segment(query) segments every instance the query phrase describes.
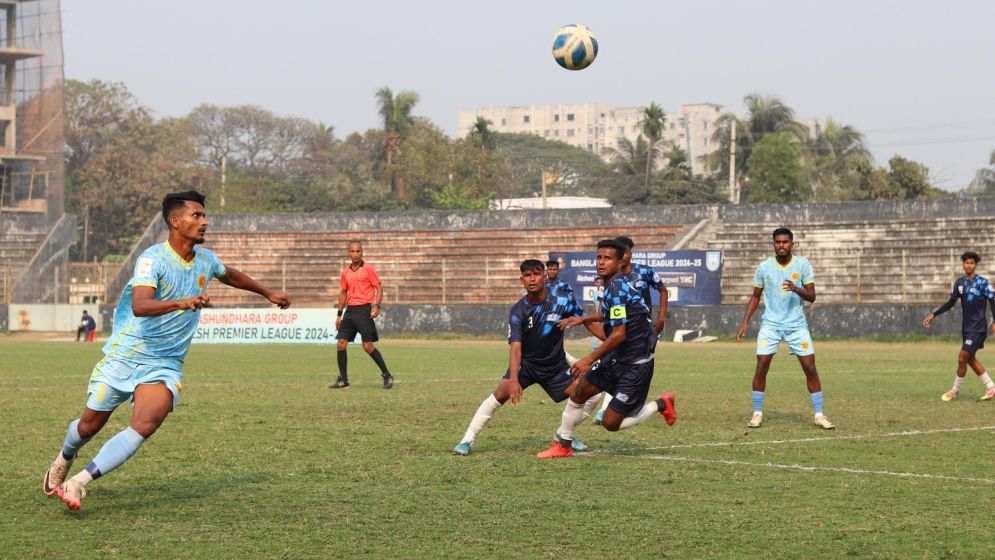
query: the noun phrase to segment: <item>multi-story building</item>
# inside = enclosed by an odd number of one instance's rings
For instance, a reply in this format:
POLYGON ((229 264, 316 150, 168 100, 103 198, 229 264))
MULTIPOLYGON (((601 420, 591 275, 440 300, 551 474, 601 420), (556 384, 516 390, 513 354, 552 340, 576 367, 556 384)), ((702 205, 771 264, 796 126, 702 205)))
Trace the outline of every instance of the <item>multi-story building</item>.
MULTIPOLYGON (((617 148, 620 137, 634 142, 640 133, 640 123, 644 107, 615 107, 603 104, 577 104, 573 105, 540 105, 509 107, 487 107, 459 110, 457 132, 460 138, 468 134, 479 115, 491 121, 493 130, 510 133, 530 133, 552 140, 559 140, 604 156, 604 148, 617 148)), ((722 105, 711 103, 683 104, 681 111, 665 113, 664 141, 688 152, 694 174, 706 174, 705 157, 718 149, 718 143, 712 140, 716 121, 723 111, 722 105)), ((814 119, 804 119, 804 123, 814 129, 814 119)))

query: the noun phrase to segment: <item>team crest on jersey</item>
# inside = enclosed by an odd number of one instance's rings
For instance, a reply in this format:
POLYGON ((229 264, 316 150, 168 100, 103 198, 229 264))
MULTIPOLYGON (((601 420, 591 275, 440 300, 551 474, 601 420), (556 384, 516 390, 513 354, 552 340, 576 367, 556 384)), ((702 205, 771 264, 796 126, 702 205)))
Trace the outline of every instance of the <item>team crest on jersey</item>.
POLYGON ((799 272, 796 271, 791 274, 791 280, 793 281, 797 281, 800 279, 800 275, 799 272))
POLYGON ((206 276, 202 273, 198 278, 197 284, 199 289, 203 290, 206 288, 207 282, 206 276))
POLYGON ((559 319, 559 315, 555 313, 551 313, 547 315, 546 320, 548 322, 557 322, 559 319))
POLYGON ((721 262, 721 252, 715 251, 706 252, 706 257, 705 264, 708 271, 713 272, 717 271, 719 269, 721 262))

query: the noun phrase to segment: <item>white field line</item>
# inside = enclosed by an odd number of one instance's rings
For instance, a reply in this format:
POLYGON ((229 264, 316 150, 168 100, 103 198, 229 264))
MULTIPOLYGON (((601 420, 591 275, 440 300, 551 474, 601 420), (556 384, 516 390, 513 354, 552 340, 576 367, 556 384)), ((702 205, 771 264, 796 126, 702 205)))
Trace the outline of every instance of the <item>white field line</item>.
POLYGON ((815 467, 796 464, 761 463, 731 460, 703 459, 675 456, 653 456, 640 456, 644 459, 705 464, 760 467, 785 470, 791 470, 809 472, 825 472, 846 474, 887 476, 911 479, 921 479, 995 484, 994 479, 963 477, 906 472, 880 471, 846 467, 815 467))
POLYGON ((900 437, 906 437, 944 433, 987 431, 995 430, 995 425, 991 426, 926 430, 914 430, 875 434, 852 435, 775 440, 719 442, 693 443, 641 448, 647 450, 660 450, 681 449, 764 445, 772 445, 798 443, 825 442, 879 438, 900 437))

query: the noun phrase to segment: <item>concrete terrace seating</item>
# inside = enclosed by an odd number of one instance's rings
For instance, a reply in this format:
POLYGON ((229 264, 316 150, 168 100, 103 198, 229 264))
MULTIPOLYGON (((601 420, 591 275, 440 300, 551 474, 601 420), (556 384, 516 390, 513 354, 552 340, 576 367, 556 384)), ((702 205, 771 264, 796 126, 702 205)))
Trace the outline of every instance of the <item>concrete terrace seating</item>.
POLYGON ((0 232, 0 302, 7 302, 14 283, 20 274, 38 250, 48 233, 43 231, 41 232, 0 232))
MULTIPOLYGON (((299 306, 334 306, 337 302, 340 272, 348 263, 346 248, 349 240, 358 239, 364 243, 367 260, 377 268, 385 288, 384 305, 392 303, 446 304, 453 303, 512 303, 521 296, 518 266, 525 257, 545 259, 550 250, 575 251, 591 250, 599 239, 624 234, 632 236, 641 248, 667 248, 686 226, 679 225, 583 228, 541 228, 522 230, 477 229, 450 231, 286 232, 212 231, 206 246, 215 252, 224 263, 229 264, 271 286, 285 289, 299 306)), ((257 296, 217 284, 209 290, 216 305, 256 305, 265 303, 257 296)))
MULTIPOLYGON (((948 296, 953 280, 962 273, 959 257, 966 249, 981 253, 983 259, 978 271, 989 276, 990 262, 995 262, 995 217, 972 217, 864 222, 815 222, 789 225, 795 234, 795 253, 809 258, 815 269, 819 303, 849 303, 872 302, 905 303, 941 302, 948 296)), ((708 244, 710 249, 720 249, 724 252, 723 303, 745 303, 752 291, 752 280, 756 265, 773 254, 771 243, 772 225, 765 223, 723 223, 708 244)))

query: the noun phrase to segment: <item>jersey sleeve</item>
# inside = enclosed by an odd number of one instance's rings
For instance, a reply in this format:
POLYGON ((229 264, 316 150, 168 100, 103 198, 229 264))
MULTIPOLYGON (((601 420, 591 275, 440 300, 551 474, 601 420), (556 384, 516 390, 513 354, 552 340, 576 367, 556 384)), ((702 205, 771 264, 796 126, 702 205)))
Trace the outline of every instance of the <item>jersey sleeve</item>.
POLYGON ((563 315, 565 317, 581 317, 586 315, 586 311, 578 303, 573 294, 570 294, 567 300, 563 315))
POLYGON ((651 267, 645 267, 644 270, 644 281, 650 286, 655 289, 659 291, 664 285, 662 279, 658 273, 651 267))
POLYGON ((513 342, 521 342, 523 338, 522 333, 522 318, 518 306, 514 306, 509 316, 509 323, 508 340, 509 344, 513 342))
POLYGON ((950 296, 951 301, 959 299, 960 295, 958 290, 959 280, 955 280, 954 284, 953 284, 950 296))
POLYGON ((806 260, 801 275, 801 281, 802 285, 814 284, 815 281, 814 272, 810 261, 806 260))
POLYGON ((753 286, 756 288, 764 288, 764 282, 763 263, 758 265, 754 275, 753 286))
POLYGON ((628 305, 631 295, 625 282, 618 281, 614 281, 606 292, 605 301, 605 305, 607 308, 608 325, 613 326, 622 325, 628 323, 627 311, 628 305))
POLYGON ((995 289, 991 283, 991 282, 986 279, 983 293, 984 297, 990 301, 995 301, 995 289))
POLYGON ((375 287, 381 284, 378 274, 375 268, 371 265, 364 265, 367 269, 366 273, 367 279, 371 286, 375 287))
POLYGON ((131 283, 132 287, 144 286, 147 287, 157 288, 163 273, 163 263, 151 251, 147 251, 140 256, 136 263, 134 275, 131 283))
POLYGON ((212 277, 218 279, 222 278, 226 275, 227 271, 226 267, 224 265, 220 260, 213 252, 209 252, 209 258, 211 265, 211 271, 212 277))
POLYGON ((343 269, 340 275, 340 289, 344 291, 348 291, 348 285, 346 273, 346 269, 343 269))

